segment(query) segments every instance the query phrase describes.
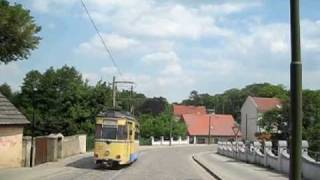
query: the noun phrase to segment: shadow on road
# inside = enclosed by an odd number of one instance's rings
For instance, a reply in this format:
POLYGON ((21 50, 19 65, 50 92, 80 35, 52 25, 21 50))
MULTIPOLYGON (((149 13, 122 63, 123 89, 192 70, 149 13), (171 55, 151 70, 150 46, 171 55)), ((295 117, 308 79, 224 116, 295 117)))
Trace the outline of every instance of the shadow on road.
POLYGON ((93 157, 84 157, 80 159, 66 165, 67 166, 76 168, 85 169, 105 170, 119 170, 125 168, 126 168, 130 165, 119 165, 111 167, 108 167, 104 165, 96 165, 94 162, 93 157))

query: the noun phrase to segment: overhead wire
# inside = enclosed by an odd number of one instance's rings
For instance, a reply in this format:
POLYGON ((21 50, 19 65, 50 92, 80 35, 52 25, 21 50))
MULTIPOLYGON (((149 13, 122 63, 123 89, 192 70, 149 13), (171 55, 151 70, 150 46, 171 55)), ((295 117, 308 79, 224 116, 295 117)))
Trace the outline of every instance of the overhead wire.
POLYGON ((121 73, 120 69, 117 64, 111 52, 111 50, 107 45, 104 40, 98 28, 91 15, 90 14, 90 13, 86 5, 83 0, 80 0, 83 7, 88 17, 96 32, 104 47, 104 48, 108 54, 111 60, 113 65, 117 70, 117 72, 118 72, 121 77, 122 75, 122 71, 121 73))

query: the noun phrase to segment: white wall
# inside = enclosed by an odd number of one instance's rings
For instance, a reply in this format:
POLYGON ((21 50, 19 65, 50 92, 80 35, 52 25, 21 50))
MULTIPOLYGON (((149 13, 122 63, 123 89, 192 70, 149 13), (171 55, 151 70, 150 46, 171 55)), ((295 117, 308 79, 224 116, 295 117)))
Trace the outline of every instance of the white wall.
MULTIPOLYGON (((287 151, 287 143, 284 141, 279 141, 278 152, 279 156, 274 155, 271 151, 272 146, 271 142, 265 142, 265 147, 264 145, 263 153, 261 153, 261 144, 256 141, 252 147, 252 144, 250 149, 245 147, 243 144, 239 143, 238 146, 238 150, 236 147, 236 143, 232 144, 229 142, 218 142, 218 153, 222 155, 226 156, 240 160, 260 165, 274 169, 280 172, 288 174, 289 172, 289 162, 290 156, 287 151)), ((302 141, 302 170, 303 178, 310 180, 315 180, 319 179, 320 175, 320 162, 317 162, 308 156, 308 145, 307 141, 302 141)))
POLYGON ((249 141, 253 141, 256 140, 255 135, 257 128, 257 118, 258 116, 257 107, 255 103, 251 97, 248 97, 242 106, 241 111, 241 123, 240 127, 242 135, 242 138, 245 139, 246 137, 246 132, 247 134, 248 132, 247 137, 249 141), (246 115, 247 117, 247 131, 246 128, 246 115))

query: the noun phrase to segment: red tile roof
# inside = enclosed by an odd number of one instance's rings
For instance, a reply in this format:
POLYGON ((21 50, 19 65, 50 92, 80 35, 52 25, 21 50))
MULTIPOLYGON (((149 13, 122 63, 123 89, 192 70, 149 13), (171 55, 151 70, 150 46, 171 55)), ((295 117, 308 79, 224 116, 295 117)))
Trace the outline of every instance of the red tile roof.
POLYGON ((259 112, 265 112, 270 110, 274 108, 281 107, 282 104, 280 99, 276 98, 270 98, 256 97, 252 97, 253 100, 256 104, 259 112))
POLYGON ((173 105, 173 111, 174 115, 178 116, 182 116, 184 114, 207 114, 206 109, 204 106, 193 106, 189 105, 191 106, 183 105, 173 105))
MULTIPOLYGON (((183 119, 187 126, 188 132, 188 134, 192 136, 196 135, 201 136, 208 136, 209 130, 209 118, 211 115, 211 135, 214 136, 234 136, 233 132, 232 127, 234 127, 235 121, 232 115, 213 114, 209 115, 209 114, 204 115, 194 114, 183 114, 183 119)), ((239 136, 241 136, 241 134, 239 131, 239 136)))

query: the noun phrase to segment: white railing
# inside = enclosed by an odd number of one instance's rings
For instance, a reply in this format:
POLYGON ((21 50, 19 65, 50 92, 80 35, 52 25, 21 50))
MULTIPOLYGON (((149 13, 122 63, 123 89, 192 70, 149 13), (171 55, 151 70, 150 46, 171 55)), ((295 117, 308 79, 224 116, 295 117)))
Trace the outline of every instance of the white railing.
MULTIPOLYGON (((237 142, 239 143, 233 142, 234 143, 228 142, 223 142, 219 141, 218 144, 218 153, 222 155, 237 159, 238 160, 256 164, 271 168, 276 170, 280 172, 288 174, 289 172, 289 164, 290 156, 287 150, 287 141, 278 141, 278 147, 277 151, 278 155, 275 155, 272 151, 272 142, 268 141, 264 143, 264 147, 262 150, 262 146, 260 142, 255 142, 247 146, 242 142, 237 142)), ((311 158, 308 154, 308 141, 302 141, 302 173, 304 178, 312 180, 315 179, 319 179, 320 175, 320 163, 311 158)))
POLYGON ((151 144, 154 145, 170 145, 170 141, 171 141, 171 145, 176 145, 189 144, 189 136, 186 137, 186 139, 182 139, 180 135, 177 140, 175 140, 172 138, 169 140, 165 140, 163 136, 160 137, 160 140, 155 140, 155 139, 152 135, 151 137, 151 144))

